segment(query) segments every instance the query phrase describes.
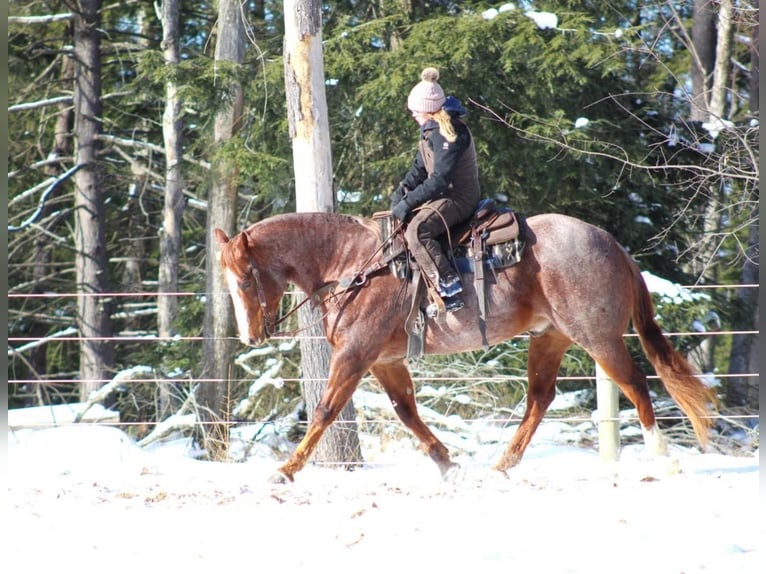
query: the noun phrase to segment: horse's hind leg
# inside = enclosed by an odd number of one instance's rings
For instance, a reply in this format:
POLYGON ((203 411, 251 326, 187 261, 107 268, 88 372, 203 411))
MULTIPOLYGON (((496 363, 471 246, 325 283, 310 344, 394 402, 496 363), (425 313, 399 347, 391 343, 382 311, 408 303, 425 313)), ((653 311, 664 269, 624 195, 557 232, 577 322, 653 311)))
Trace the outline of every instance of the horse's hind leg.
POLYGON ((493 468, 503 472, 517 464, 521 459, 525 450, 549 406, 555 397, 555 391, 559 368, 564 354, 572 344, 571 340, 560 333, 555 331, 551 331, 539 337, 530 339, 527 364, 529 382, 528 386, 526 410, 517 430, 501 458, 493 468))
POLYGON ((599 364, 606 374, 621 390, 637 410, 642 429, 645 445, 655 455, 667 455, 667 446, 664 439, 657 428, 655 416, 645 375, 640 371, 631 357, 621 335, 598 349, 588 349, 589 354, 599 364))
POLYGON ((447 448, 436 437, 424 423, 417 412, 413 383, 409 371, 402 362, 395 363, 382 363, 376 364, 370 369, 372 373, 381 384, 386 392, 397 414, 402 421, 415 435, 420 441, 423 448, 437 464, 444 478, 447 478, 450 471, 458 466, 450 460, 447 448))

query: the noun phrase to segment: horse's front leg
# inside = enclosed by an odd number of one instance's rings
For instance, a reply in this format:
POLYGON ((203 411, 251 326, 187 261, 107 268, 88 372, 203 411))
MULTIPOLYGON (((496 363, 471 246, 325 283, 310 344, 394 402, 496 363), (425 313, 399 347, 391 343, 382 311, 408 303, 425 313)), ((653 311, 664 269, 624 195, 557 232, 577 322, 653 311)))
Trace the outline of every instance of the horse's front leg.
POLYGON ((367 371, 370 363, 350 353, 339 354, 335 353, 331 359, 327 386, 316 408, 306 434, 296 448, 289 460, 277 470, 292 482, 295 474, 303 468, 326 429, 333 422, 352 396, 361 378, 367 371))

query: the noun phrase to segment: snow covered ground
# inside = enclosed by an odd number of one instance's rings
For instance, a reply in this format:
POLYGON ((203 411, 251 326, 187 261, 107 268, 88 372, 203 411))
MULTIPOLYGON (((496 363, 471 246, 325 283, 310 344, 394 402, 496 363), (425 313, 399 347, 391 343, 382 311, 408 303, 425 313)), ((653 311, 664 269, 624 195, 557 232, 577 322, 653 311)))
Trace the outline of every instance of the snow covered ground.
POLYGON ((595 450, 561 444, 555 424, 543 423, 520 465, 505 477, 490 469, 505 443, 477 440, 471 453, 456 456, 463 469, 456 482, 442 483, 437 468, 405 438, 384 445, 374 436, 363 436, 366 466, 353 471, 309 465, 292 484, 276 485, 268 481, 279 462, 263 453, 242 463, 210 463, 191 459, 179 441, 142 449, 116 427, 88 425, 10 432, 8 440, 9 473, 7 531, 3 538, 3 571, 8 573, 181 572, 329 572, 454 573, 475 572, 669 574, 763 572, 760 527, 763 511, 759 496, 759 455, 739 457, 700 453, 673 446, 668 458, 648 460, 639 446, 625 446, 618 463, 603 463, 595 450))

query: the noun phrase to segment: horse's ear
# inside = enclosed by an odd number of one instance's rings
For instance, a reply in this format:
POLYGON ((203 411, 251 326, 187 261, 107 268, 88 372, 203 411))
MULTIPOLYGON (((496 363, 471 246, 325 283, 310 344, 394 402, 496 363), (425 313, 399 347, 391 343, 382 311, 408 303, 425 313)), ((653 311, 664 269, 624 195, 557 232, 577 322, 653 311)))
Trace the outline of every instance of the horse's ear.
POLYGON ((215 228, 213 231, 214 237, 216 241, 219 245, 223 245, 229 242, 229 238, 223 230, 219 228, 215 228))

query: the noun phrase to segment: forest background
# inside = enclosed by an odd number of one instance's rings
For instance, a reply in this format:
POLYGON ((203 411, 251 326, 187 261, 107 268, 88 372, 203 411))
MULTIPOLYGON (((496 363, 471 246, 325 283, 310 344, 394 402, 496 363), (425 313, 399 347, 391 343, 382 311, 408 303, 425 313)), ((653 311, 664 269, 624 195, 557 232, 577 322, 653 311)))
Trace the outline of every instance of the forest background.
MULTIPOLYGON (((8 24, 9 146, 8 161, 9 408, 83 400, 107 385, 105 401, 140 438, 154 423, 184 410, 237 420, 261 420, 291 413, 301 404, 299 348, 290 340, 245 353, 231 336, 224 377, 215 371, 208 276, 211 197, 225 187, 236 230, 276 213, 294 211, 296 194, 285 81, 283 2, 238 2, 43 0, 10 3, 8 24)), ((655 300, 664 331, 682 333, 673 340, 705 373, 717 374, 724 409, 758 409, 758 6, 757 2, 540 1, 519 3, 386 1, 373 2, 299 3, 321 10, 323 61, 337 211, 364 216, 388 208, 388 196, 412 162, 418 133, 406 109, 406 96, 425 65, 438 66, 445 91, 463 100, 477 145, 483 193, 526 215, 555 211, 579 217, 612 232, 646 271, 697 290, 682 301, 655 300)), ((495 405, 519 402, 524 386, 496 379, 524 373, 525 343, 521 338, 482 352, 424 361, 416 368, 433 376, 469 371, 482 380, 469 389, 495 405)), ((562 371, 565 389, 588 385, 594 367, 576 350, 568 355, 562 371)), ((445 410, 461 408, 445 397, 445 410)))

